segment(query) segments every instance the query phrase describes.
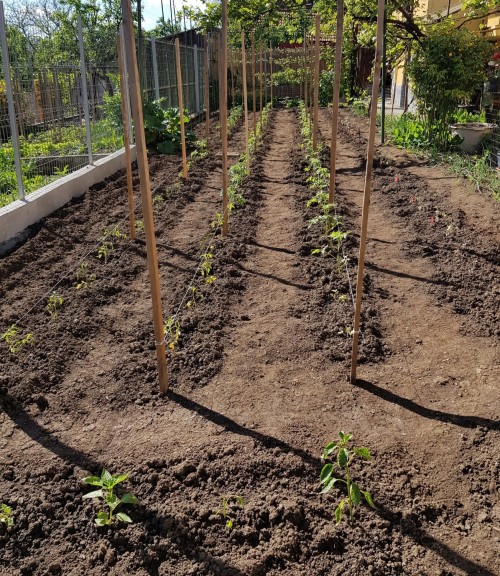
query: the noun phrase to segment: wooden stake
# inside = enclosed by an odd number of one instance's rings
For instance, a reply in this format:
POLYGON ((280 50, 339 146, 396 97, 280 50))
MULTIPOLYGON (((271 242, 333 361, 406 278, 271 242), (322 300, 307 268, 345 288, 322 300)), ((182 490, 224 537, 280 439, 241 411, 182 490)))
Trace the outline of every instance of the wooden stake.
POLYGON ((263 98, 263 87, 262 83, 263 73, 263 58, 262 45, 260 46, 259 55, 259 101, 260 119, 260 123, 262 127, 262 120, 263 98))
POLYGON ((133 187, 130 148, 130 135, 128 123, 129 116, 128 112, 129 100, 128 86, 125 80, 125 71, 123 53, 123 42, 122 40, 123 30, 122 27, 117 35, 117 48, 120 80, 121 102, 121 107, 123 126, 123 138, 125 151, 128 201, 130 228, 130 236, 133 241, 136 238, 135 223, 133 187))
POLYGON ((148 265, 153 309, 153 317, 160 390, 162 394, 168 391, 168 377, 166 363, 166 347, 163 329, 161 296, 155 236, 151 193, 143 119, 141 93, 136 55, 133 22, 130 0, 121 0, 124 34, 125 52, 130 84, 132 112, 136 129, 136 141, 137 159, 139 171, 146 241, 148 265))
POLYGON ((209 56, 209 39, 207 34, 205 37, 205 69, 204 74, 205 96, 205 109, 206 113, 205 132, 206 139, 208 144, 209 137, 210 131, 210 109, 209 76, 209 67, 210 63, 209 56))
POLYGON ((245 38, 245 34, 243 30, 241 34, 242 56, 242 71, 243 93, 245 128, 246 156, 247 172, 250 176, 250 164, 249 141, 249 131, 248 108, 247 80, 247 68, 246 57, 245 38))
POLYGON ((385 0, 378 0, 377 31, 377 38, 370 114, 369 135, 367 149, 367 158, 364 191, 360 242, 356 293, 355 312, 352 347, 351 370, 350 380, 353 385, 356 381, 356 372, 358 352, 360 319, 363 285, 364 260, 365 256, 367 233, 367 229, 372 179, 374 149, 376 128, 377 108, 377 104, 380 85, 381 62, 385 0))
POLYGON ((253 125, 254 137, 256 137, 256 90, 255 75, 256 71, 255 50, 255 34, 252 30, 251 37, 251 42, 252 64, 252 89, 253 111, 253 125))
POLYGON ((227 142, 227 75, 227 0, 222 0, 222 25, 221 48, 221 53, 220 57, 222 74, 221 75, 222 88, 221 109, 221 123, 222 157, 223 195, 223 222, 222 235, 226 236, 228 232, 228 219, 229 215, 228 204, 228 165, 227 142))
POLYGON ((308 75, 307 56, 306 39, 306 34, 304 33, 303 49, 304 51, 304 103, 305 107, 306 115, 308 114, 308 83, 307 79, 308 75))
POLYGON ((177 79, 178 101, 180 118, 181 140, 183 168, 183 175, 184 179, 188 178, 187 156, 186 149, 185 129, 184 120, 183 94, 182 75, 181 68, 180 47, 179 38, 175 38, 175 43, 176 61, 177 79))
POLYGON ((235 107, 235 77, 234 79, 235 74, 234 57, 234 50, 235 49, 231 48, 230 70, 231 78, 231 97, 232 109, 236 108, 235 107))
POLYGON ((273 108, 273 60, 272 43, 270 43, 270 96, 271 108, 273 108))
POLYGON ((318 118, 319 96, 320 48, 320 15, 315 15, 315 46, 314 69, 314 108, 313 115, 314 113, 313 126, 313 149, 317 150, 318 130, 318 118))
POLYGON ((341 67, 342 55, 343 30, 344 12, 344 0, 337 0, 337 15, 336 38, 335 55, 334 72, 333 95, 332 120, 330 159, 329 197, 329 204, 334 204, 336 169, 336 155, 340 94, 341 67))

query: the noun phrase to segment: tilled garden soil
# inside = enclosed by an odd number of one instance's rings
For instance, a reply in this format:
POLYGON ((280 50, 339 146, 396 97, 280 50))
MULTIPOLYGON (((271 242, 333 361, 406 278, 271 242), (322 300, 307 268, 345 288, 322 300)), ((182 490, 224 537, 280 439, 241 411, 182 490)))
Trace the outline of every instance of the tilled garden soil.
MULTIPOLYGON (((106 257, 97 248, 105 230, 118 225, 126 235, 125 176, 120 173, 37 225, 26 243, 0 261, 1 331, 19 319, 19 334, 33 333, 34 345, 14 354, 1 342, 0 395, 0 501, 12 505, 14 525, 0 530, 0 574, 11 575, 381 575, 497 575, 500 528, 498 438, 499 311, 498 204, 468 190, 467 185, 388 146, 377 150, 367 256, 358 385, 347 382, 364 169, 366 121, 342 114, 338 161, 337 210, 347 234, 341 258, 310 255, 322 243, 320 227, 308 224, 318 211, 305 205, 310 195, 295 110, 272 111, 263 142, 244 186, 245 205, 231 212, 229 237, 223 239, 211 225, 220 209, 221 161, 214 136, 210 156, 193 164, 188 182, 182 183, 178 158, 151 158, 156 231, 164 308, 179 321, 180 337, 168 357, 171 389, 165 398, 158 394, 144 235, 135 242, 113 235, 106 257), (352 432, 357 443, 370 447, 374 460, 351 469, 362 488, 372 491, 377 509, 359 506, 353 523, 334 524, 333 512, 342 490, 318 494, 321 448, 341 430, 352 432), (80 480, 104 467, 115 473, 130 472, 125 488, 139 497, 140 505, 123 507, 135 522, 100 528, 93 523, 99 504, 81 498, 90 488, 80 480), (234 529, 228 530, 221 512, 223 497, 242 496, 243 507, 232 499, 228 510, 234 529), (56 319, 45 309, 52 289, 64 299, 56 319), (76 288, 75 268, 84 259, 87 287, 76 288), (208 283, 198 270, 203 253, 216 280, 208 283)), ((230 162, 244 150, 241 124, 230 139, 230 162)), ((329 141, 329 110, 320 111, 320 138, 329 141)))

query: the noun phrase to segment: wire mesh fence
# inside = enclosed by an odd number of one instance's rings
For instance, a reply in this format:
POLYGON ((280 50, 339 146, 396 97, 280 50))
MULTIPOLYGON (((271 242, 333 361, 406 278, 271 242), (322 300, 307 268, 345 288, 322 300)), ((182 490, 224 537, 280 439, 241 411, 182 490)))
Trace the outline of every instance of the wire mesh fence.
MULTIPOLYGON (((47 32, 33 27, 22 30, 22 38, 27 47, 20 58, 18 28, 12 33, 14 26, 0 17, 5 47, 1 50, 0 91, 0 208, 31 193, 63 176, 87 166, 122 148, 123 128, 119 74, 116 47, 107 50, 106 62, 90 61, 84 49, 83 33, 69 40, 68 54, 83 54, 83 59, 74 57, 63 63, 43 65, 35 57, 36 47, 47 40, 47 32)), ((173 40, 144 39, 141 60, 139 66, 144 100, 163 98, 162 107, 178 107, 175 49, 173 40)), ((203 112, 204 96, 204 47, 180 45, 184 106, 192 116, 203 112)))

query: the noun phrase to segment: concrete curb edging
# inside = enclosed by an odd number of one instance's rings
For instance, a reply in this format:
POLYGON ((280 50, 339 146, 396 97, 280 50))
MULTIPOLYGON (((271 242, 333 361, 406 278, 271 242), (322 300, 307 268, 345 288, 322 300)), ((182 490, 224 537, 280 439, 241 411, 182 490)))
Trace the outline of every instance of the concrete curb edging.
MULTIPOLYGON (((25 200, 17 200, 6 206, 0 208, 0 244, 7 242, 27 228, 66 204, 73 198, 83 195, 90 187, 117 172, 125 167, 125 150, 123 148, 103 159, 95 161, 94 165, 82 168, 26 196, 25 200)), ((132 161, 136 160, 136 153, 135 146, 131 146, 131 153, 132 161)))

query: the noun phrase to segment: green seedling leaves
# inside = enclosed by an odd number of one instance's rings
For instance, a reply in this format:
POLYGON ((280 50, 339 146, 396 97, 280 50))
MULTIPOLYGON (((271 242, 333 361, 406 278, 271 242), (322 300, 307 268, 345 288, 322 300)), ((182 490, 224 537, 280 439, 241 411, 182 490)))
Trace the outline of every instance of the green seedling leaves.
POLYGON ((361 491, 366 501, 369 505, 371 507, 374 509, 376 509, 371 495, 370 492, 366 491, 361 491))
POLYGON ((325 465, 324 466, 321 471, 320 476, 320 482, 323 484, 329 480, 333 471, 334 467, 335 466, 331 463, 325 465))
POLYGON ((370 507, 375 508, 374 502, 370 492, 361 490, 358 484, 352 480, 350 467, 353 461, 357 458, 364 460, 371 460, 372 456, 367 447, 348 447, 354 435, 340 431, 339 434, 339 441, 334 441, 329 443, 323 448, 322 460, 330 460, 323 467, 320 473, 321 494, 325 494, 332 490, 336 483, 340 482, 345 485, 347 492, 347 497, 342 499, 338 504, 334 513, 337 524, 341 522, 344 507, 347 505, 349 509, 349 517, 352 522, 353 516, 354 508, 360 505, 363 500, 363 498, 370 507), (344 478, 339 478, 333 475, 337 468, 344 476, 344 478))
POLYGON ((344 448, 340 448, 338 454, 337 460, 340 468, 345 468, 349 460, 349 452, 344 448))
POLYGON ((2 523, 8 528, 12 526, 14 522, 14 521, 12 517, 12 510, 8 505, 1 503, 0 506, 0 523, 2 523))
POLYGON ((222 496, 222 504, 221 508, 216 511, 216 514, 220 515, 225 521, 226 530, 230 531, 233 529, 235 520, 234 516, 235 512, 231 506, 231 502, 240 506, 244 508, 245 502, 242 496, 236 495, 231 495, 227 496, 222 496))
POLYGON ((100 490, 95 490, 83 496, 84 499, 101 499, 106 503, 108 510, 98 512, 95 519, 95 523, 100 527, 112 524, 114 517, 126 523, 131 523, 132 521, 128 515, 122 512, 118 512, 113 518, 114 511, 122 504, 127 504, 134 505, 139 503, 137 497, 131 493, 124 494, 121 498, 115 494, 114 490, 115 486, 127 480, 129 476, 129 473, 114 475, 107 470, 103 469, 100 477, 94 476, 88 476, 83 479, 84 482, 93 486, 100 486, 100 490))
POLYGON ((134 505, 139 503, 139 501, 136 496, 130 493, 127 493, 122 496, 121 501, 125 504, 130 504, 134 505))
POLYGON ((369 450, 365 447, 358 447, 353 449, 354 453, 358 456, 366 460, 371 460, 371 454, 369 450))
POLYGON ((336 523, 339 524, 342 518, 342 511, 347 500, 343 499, 338 505, 335 510, 335 515, 336 523))
POLYGON ((83 498, 85 499, 102 498, 104 497, 103 490, 101 489, 99 490, 97 490, 84 495, 83 498))

